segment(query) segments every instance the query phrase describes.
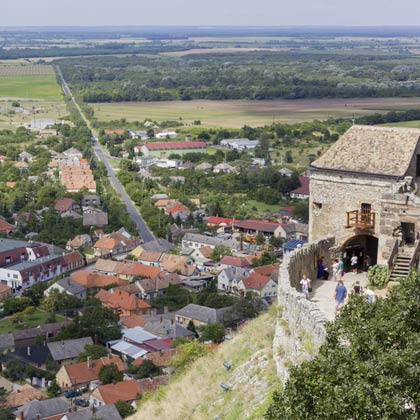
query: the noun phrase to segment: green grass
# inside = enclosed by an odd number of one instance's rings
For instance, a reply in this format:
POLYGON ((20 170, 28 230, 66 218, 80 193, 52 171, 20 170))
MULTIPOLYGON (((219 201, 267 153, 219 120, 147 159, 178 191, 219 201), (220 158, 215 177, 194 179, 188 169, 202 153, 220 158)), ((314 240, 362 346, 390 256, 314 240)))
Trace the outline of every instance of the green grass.
MULTIPOLYGON (((50 315, 49 313, 41 311, 40 309, 36 309, 36 310, 33 314, 24 316, 24 322, 21 328, 17 328, 15 324, 12 323, 10 318, 5 318, 0 320, 0 334, 10 332, 18 329, 35 327, 39 325, 45 324, 50 315)), ((60 315, 56 315, 56 321, 62 321, 66 318, 60 315)))
POLYGON ((232 339, 221 344, 218 349, 193 363, 184 373, 170 379, 170 383, 159 392, 140 404, 138 412, 129 419, 135 420, 144 419, 189 420, 206 420, 218 417, 222 419, 237 420, 262 420, 266 408, 273 392, 279 385, 272 353, 272 344, 276 315, 276 307, 272 306, 268 312, 251 321, 238 333, 232 339), (221 381, 230 384, 233 388, 228 392, 223 392, 220 387, 221 381), (232 364, 232 369, 228 372, 223 366, 225 359, 232 364))
POLYGON ((62 100, 61 89, 58 84, 55 75, 51 74, 47 75, 37 75, 15 76, 0 76, 0 97, 15 98, 25 98, 51 100, 62 100))
POLYGON ((406 121, 390 123, 380 124, 378 125, 382 126, 400 127, 413 128, 420 128, 420 120, 415 120, 411 121, 406 121))
POLYGON ((277 204, 273 205, 265 204, 265 203, 254 200, 248 200, 244 206, 247 211, 256 215, 261 216, 268 212, 278 212, 278 211, 281 206, 282 205, 277 204), (254 209, 256 208, 257 210, 254 209))

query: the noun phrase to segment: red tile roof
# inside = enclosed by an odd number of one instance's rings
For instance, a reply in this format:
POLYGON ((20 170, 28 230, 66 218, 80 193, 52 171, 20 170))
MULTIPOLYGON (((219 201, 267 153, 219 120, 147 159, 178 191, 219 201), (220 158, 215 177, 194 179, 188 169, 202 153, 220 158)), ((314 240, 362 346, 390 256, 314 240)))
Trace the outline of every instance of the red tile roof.
POLYGON ((246 258, 233 256, 225 256, 220 260, 220 264, 238 267, 243 267, 250 266, 251 264, 246 258))
POLYGON ((245 289, 262 290, 266 284, 267 284, 271 277, 265 276, 256 272, 253 272, 247 277, 241 280, 244 285, 245 289))
POLYGON ((143 327, 148 321, 145 319, 140 315, 132 315, 130 316, 121 318, 121 324, 127 328, 131 328, 136 327, 138 326, 143 327))
POLYGON ((218 225, 224 224, 226 225, 231 224, 235 221, 234 219, 226 218, 215 216, 209 216, 207 220, 207 224, 218 225))
POLYGON ((133 379, 133 380, 122 381, 105 385, 100 386, 93 392, 93 396, 100 396, 102 400, 105 404, 113 404, 120 400, 123 401, 131 401, 136 399, 136 395, 140 393, 140 387, 137 381, 133 379))
POLYGON ((72 207, 73 204, 76 203, 74 199, 70 198, 60 198, 62 199, 57 199, 55 203, 55 207, 54 207, 56 211, 61 212, 69 211, 72 207))
POLYGON ((146 143, 144 146, 149 150, 161 150, 182 149, 192 149, 196 148, 201 149, 208 147, 206 143, 201 141, 174 141, 172 142, 164 142, 146 143))
POLYGON ((113 284, 121 285, 125 285, 127 282, 115 276, 111 276, 104 274, 99 273, 95 273, 88 271, 81 270, 76 272, 72 273, 70 277, 75 281, 81 285, 87 288, 101 288, 113 284))
POLYGON ((162 367, 166 367, 168 366, 170 361, 176 354, 177 350, 175 349, 170 349, 168 350, 160 351, 148 353, 144 358, 139 358, 133 361, 132 365, 136 366, 140 366, 146 359, 150 360, 157 366, 162 367))
POLYGON ((120 371, 124 371, 125 369, 124 363, 122 362, 120 358, 114 355, 109 356, 111 357, 103 357, 99 359, 92 360, 89 367, 87 362, 83 362, 64 366, 71 381, 71 385, 83 384, 84 383, 96 380, 98 380, 99 372, 102 366, 111 364, 115 364, 120 371))
POLYGON ((158 276, 161 272, 161 269, 159 267, 149 266, 142 264, 138 262, 120 262, 115 269, 117 274, 140 277, 151 278, 158 276))
POLYGON ((184 205, 182 204, 176 204, 167 209, 166 212, 169 214, 173 214, 180 211, 184 212, 191 213, 190 209, 184 205))
POLYGON ((296 189, 291 191, 291 193, 296 194, 306 195, 308 196, 310 195, 309 182, 309 177, 304 176, 300 176, 298 177, 301 184, 301 186, 300 187, 296 189))
POLYGON ((279 264, 270 264, 272 265, 267 265, 254 268, 253 271, 266 276, 270 276, 273 272, 279 269, 279 264))
POLYGON ((101 301, 105 306, 115 309, 121 308, 125 310, 133 311, 137 309, 150 309, 151 305, 139 298, 134 295, 132 295, 125 291, 120 289, 107 291, 102 289, 97 293, 95 297, 101 301))
POLYGON ((67 264, 72 264, 76 262, 80 262, 82 266, 84 263, 84 259, 82 255, 79 251, 75 251, 64 254, 63 258, 66 263, 67 264))
POLYGON ((14 226, 9 223, 5 221, 0 219, 0 232, 7 233, 14 230, 15 228, 15 226, 14 226))

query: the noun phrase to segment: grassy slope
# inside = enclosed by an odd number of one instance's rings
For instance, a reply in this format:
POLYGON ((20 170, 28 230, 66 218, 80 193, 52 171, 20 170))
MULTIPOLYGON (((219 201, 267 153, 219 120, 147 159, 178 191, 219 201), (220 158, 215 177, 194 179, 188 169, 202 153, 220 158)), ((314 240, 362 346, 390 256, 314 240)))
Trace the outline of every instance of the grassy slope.
POLYGON ((169 385, 140 405, 138 412, 130 418, 134 420, 148 419, 183 420, 206 420, 218 417, 224 420, 250 420, 262 419, 272 392, 279 385, 272 355, 272 345, 275 323, 275 306, 269 312, 252 321, 241 330, 233 339, 221 344, 217 350, 197 361, 184 373, 177 377, 172 378, 169 385), (220 387, 221 382, 229 383, 232 387, 230 391, 224 392, 220 387), (228 373, 222 365, 224 360, 231 361, 232 368, 228 373))

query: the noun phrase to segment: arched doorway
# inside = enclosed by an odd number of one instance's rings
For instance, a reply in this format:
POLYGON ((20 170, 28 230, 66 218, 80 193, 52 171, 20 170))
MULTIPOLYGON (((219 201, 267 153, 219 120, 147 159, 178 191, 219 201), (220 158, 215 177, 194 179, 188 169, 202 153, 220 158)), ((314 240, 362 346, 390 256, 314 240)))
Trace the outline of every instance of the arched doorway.
POLYGON ((378 239, 375 237, 370 235, 362 234, 353 237, 346 242, 345 243, 342 248, 343 255, 344 271, 349 271, 351 267, 350 266, 350 260, 354 254, 358 257, 358 269, 364 271, 367 269, 367 262, 371 266, 377 264, 378 244, 378 239))

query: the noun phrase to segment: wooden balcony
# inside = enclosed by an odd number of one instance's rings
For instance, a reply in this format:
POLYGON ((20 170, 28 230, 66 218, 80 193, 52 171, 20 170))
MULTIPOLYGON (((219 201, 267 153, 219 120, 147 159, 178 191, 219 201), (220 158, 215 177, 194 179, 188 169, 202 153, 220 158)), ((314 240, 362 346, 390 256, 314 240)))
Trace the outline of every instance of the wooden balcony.
POLYGON ((356 228, 364 230, 373 229, 375 228, 375 212, 363 212, 359 210, 355 210, 353 211, 347 211, 347 223, 346 228, 356 228))

